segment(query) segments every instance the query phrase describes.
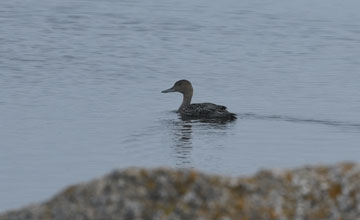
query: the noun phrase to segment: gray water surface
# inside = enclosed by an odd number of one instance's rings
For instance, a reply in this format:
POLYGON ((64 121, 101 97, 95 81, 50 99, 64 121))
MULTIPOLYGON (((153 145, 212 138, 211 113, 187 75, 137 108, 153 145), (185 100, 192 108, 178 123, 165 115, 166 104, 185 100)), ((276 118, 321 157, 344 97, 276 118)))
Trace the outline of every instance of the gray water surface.
POLYGON ((330 163, 348 160, 359 162, 360 144, 360 2, 356 0, 341 1, 331 0, 266 1, 258 0, 208 2, 204 0, 105 1, 85 0, 1 0, 0 6, 0 210, 10 209, 46 199, 68 185, 94 178, 116 168, 165 166, 193 168, 212 173, 236 176, 250 174, 261 168, 288 168, 307 164, 330 163), (195 90, 193 102, 212 102, 228 106, 229 110, 238 114, 238 120, 230 123, 207 123, 196 121, 182 121, 175 112, 181 102, 181 94, 163 94, 159 92, 170 87, 178 79, 189 79, 195 90))

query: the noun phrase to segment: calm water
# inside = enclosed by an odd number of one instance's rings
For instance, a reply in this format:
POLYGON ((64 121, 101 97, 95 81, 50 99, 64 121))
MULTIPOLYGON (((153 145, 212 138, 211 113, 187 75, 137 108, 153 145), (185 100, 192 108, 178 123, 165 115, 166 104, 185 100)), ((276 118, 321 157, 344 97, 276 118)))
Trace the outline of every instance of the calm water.
POLYGON ((106 173, 113 169, 132 166, 153 167, 163 166, 178 167, 190 167, 217 174, 236 175, 250 174, 261 168, 284 168, 307 164, 332 163, 346 160, 359 161, 360 151, 360 2, 356 0, 341 1, 329 0, 268 1, 258 0, 209 2, 204 0, 169 0, 138 1, 106 0, 0 0, 0 210, 19 207, 26 204, 46 199, 69 184, 85 181, 106 173), (225 105, 240 116, 236 122, 222 124, 181 121, 174 112, 181 103, 181 94, 163 94, 159 91, 169 88, 176 80, 184 78, 192 81, 195 91, 193 102, 212 102, 225 105))

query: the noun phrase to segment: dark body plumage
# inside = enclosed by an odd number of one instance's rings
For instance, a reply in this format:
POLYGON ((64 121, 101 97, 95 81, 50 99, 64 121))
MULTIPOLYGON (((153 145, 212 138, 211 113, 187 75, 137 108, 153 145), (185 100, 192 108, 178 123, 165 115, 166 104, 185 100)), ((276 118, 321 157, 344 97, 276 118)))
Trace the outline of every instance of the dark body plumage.
POLYGON ((191 104, 191 100, 193 93, 193 89, 191 83, 187 80, 181 80, 176 82, 172 88, 162 91, 163 93, 174 92, 179 92, 183 94, 183 101, 181 105, 178 110, 182 118, 191 119, 215 119, 228 120, 232 120, 236 119, 236 114, 228 112, 225 106, 213 104, 214 103, 197 103, 191 104))
POLYGON ((179 113, 184 117, 191 118, 201 118, 212 119, 216 118, 223 119, 236 119, 236 114, 228 112, 225 106, 213 104, 214 103, 195 103, 184 107, 184 108, 179 109, 179 113))

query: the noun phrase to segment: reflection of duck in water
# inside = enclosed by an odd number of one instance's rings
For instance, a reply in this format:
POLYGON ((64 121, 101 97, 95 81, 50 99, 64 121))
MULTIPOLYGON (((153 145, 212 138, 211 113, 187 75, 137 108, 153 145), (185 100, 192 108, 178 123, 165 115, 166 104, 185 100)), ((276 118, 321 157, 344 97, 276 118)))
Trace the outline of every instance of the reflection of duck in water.
POLYGON ((215 119, 232 120, 236 119, 236 114, 228 112, 225 106, 218 105, 211 103, 201 103, 191 104, 191 100, 193 95, 193 89, 191 83, 187 80, 178 80, 172 88, 162 91, 162 93, 175 92, 179 92, 183 94, 183 101, 181 105, 178 110, 182 117, 188 118, 207 119, 215 119))
POLYGON ((187 122, 179 121, 176 125, 175 135, 174 139, 175 143, 174 150, 175 155, 176 163, 177 166, 183 168, 192 168, 193 166, 192 162, 191 153, 193 148, 192 143, 192 124, 187 122))

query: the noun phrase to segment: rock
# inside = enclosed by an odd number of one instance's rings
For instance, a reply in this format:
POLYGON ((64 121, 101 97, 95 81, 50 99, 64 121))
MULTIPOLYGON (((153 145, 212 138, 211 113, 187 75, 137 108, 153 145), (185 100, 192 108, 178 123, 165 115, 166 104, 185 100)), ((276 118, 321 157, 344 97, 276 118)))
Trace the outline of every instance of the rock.
POLYGON ((152 170, 138 169, 131 169, 116 171, 107 176, 88 183, 71 186, 50 200, 42 204, 30 206, 19 210, 7 212, 0 215, 0 220, 63 220, 67 219, 82 220, 120 220, 144 219, 165 220, 229 220, 236 219, 257 220, 286 219, 305 220, 327 219, 332 220, 353 220, 360 219, 360 165, 349 163, 345 163, 332 166, 309 166, 289 171, 261 171, 251 178, 232 178, 207 175, 191 170, 156 169, 152 170))

